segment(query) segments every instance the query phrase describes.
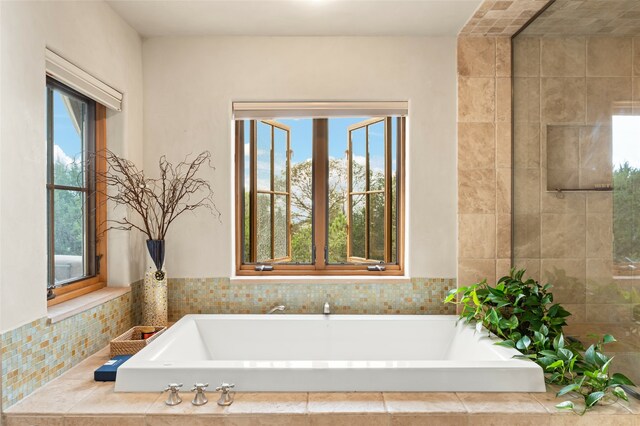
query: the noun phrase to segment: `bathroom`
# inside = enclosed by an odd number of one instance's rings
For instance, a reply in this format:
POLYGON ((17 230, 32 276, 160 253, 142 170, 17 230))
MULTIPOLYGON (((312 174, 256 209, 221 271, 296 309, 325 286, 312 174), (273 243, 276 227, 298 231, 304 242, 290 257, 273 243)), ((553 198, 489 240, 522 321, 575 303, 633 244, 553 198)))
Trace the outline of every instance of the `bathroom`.
MULTIPOLYGON (((264 314, 280 304, 286 308, 272 316, 320 314, 328 303, 331 315, 402 316, 457 315, 456 305, 443 302, 450 291, 485 279, 494 284, 513 267, 527 270, 526 276, 553 285, 555 300, 571 312, 565 334, 585 339, 588 334, 613 334, 618 341, 606 347, 615 357, 612 368, 640 383, 638 251, 633 252, 634 217, 615 220, 634 208, 618 189, 616 167, 640 161, 633 139, 640 66, 640 7, 635 0, 389 1, 310 0, 290 1, 157 1, 27 2, 2 0, 0 6, 0 302, 2 424, 239 424, 559 424, 572 423, 638 424, 638 400, 597 406, 581 417, 556 409, 555 393, 409 392, 335 392, 237 393, 237 401, 225 409, 216 406, 212 382, 208 404, 200 408, 190 404, 189 382, 184 383, 182 405, 165 407, 166 393, 113 393, 113 385, 93 382, 93 371, 107 359, 109 342, 143 320, 144 278, 153 268, 143 233, 111 229, 99 241, 108 247, 93 271, 98 280, 78 290, 63 287, 49 303, 44 283, 50 282, 47 183, 46 75, 55 75, 55 67, 69 62, 101 90, 107 148, 153 175, 162 156, 175 163, 204 151, 211 152, 211 166, 200 170, 213 189, 214 213, 202 209, 179 217, 166 235, 166 257, 168 324, 191 314, 264 314), (242 180, 236 146, 241 143, 233 120, 260 118, 251 103, 286 103, 280 118, 291 119, 300 108, 317 108, 306 116, 338 117, 345 108, 360 109, 355 116, 403 116, 396 141, 398 183, 394 255, 382 271, 339 268, 332 275, 294 266, 259 273, 241 251, 243 198, 236 189, 242 180)), ((130 217, 127 209, 108 207, 107 219, 130 217)), ((631 180, 619 184, 635 197, 631 180)), ((331 258, 308 244, 305 250, 331 258)), ((293 158, 299 152, 292 132, 293 158)))

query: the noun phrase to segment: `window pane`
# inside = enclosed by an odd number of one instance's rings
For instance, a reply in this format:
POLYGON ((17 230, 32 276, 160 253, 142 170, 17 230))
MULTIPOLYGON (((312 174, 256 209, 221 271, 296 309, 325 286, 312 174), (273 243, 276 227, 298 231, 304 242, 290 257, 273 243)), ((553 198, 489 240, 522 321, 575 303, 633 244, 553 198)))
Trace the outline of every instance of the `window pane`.
POLYGON ((257 194, 257 262, 261 262, 269 260, 272 258, 271 253, 271 194, 257 194))
POLYGON ((368 213, 369 217, 369 253, 367 258, 373 260, 384 261, 384 243, 385 239, 384 230, 384 215, 385 201, 383 193, 374 193, 369 195, 369 209, 368 213))
POLYGON ((53 94, 53 153, 54 183, 60 185, 82 187, 84 183, 83 171, 82 165, 84 161, 83 142, 85 135, 87 104, 54 89, 53 94))
MULTIPOLYGON (((329 205, 328 212, 329 227, 328 232, 328 253, 329 263, 347 263, 347 199, 348 171, 347 159, 349 130, 349 126, 362 122, 366 118, 334 118, 329 120, 329 136, 328 201, 329 205)), ((365 130, 361 130, 354 138, 362 138, 365 130)), ((359 170, 363 169, 356 164, 359 170)))
POLYGON ((56 283, 80 278, 86 275, 86 271, 84 259, 85 247, 85 225, 84 192, 61 190, 55 190, 54 195, 54 244, 55 278, 56 283))
MULTIPOLYGON (((361 259, 397 263, 396 212, 397 208, 396 169, 399 120, 379 119, 371 125, 372 117, 329 118, 327 148, 328 159, 327 204, 327 228, 318 231, 327 233, 328 264, 346 264, 351 256, 356 263, 361 259), (391 156, 386 159, 387 122, 394 134, 390 134, 391 156), (391 180, 391 193, 388 198, 385 192, 387 179, 391 180), (362 193, 348 195, 350 171, 352 180, 352 191, 362 193), (390 246, 391 251, 385 259, 385 248, 390 246), (391 166, 391 175, 386 175, 386 166, 391 166), (348 208, 350 198, 353 204, 351 213, 348 208), (385 230, 390 228, 392 233, 385 236, 385 230), (353 249, 348 252, 348 241, 353 249), (384 216, 389 208, 389 218, 384 216), (386 219, 395 223, 385 223, 386 219), (352 151, 347 155, 351 145, 352 151)), ((256 229, 245 232, 245 262, 269 262, 284 258, 288 264, 312 264, 314 233, 313 218, 324 206, 313 206, 313 168, 325 166, 313 163, 313 119, 280 118, 276 120, 254 121, 256 128, 256 179, 258 183, 256 229), (249 259, 251 232, 255 232, 256 259, 249 259), (285 194, 266 193, 273 191, 285 194), (287 186, 287 176, 291 182, 287 186)), ((245 195, 246 204, 243 218, 248 229, 251 222, 249 196, 245 195)), ((247 168, 253 152, 246 151, 245 164, 247 168)), ((317 141, 323 148, 324 138, 317 141)), ((326 248, 317 246, 318 252, 326 248)))
POLYGON ((392 263, 397 263, 397 186, 398 182, 397 175, 397 169, 398 131, 400 118, 394 116, 391 121, 392 125, 391 134, 391 140, 392 144, 391 148, 392 156, 392 182, 391 195, 392 217, 392 250, 391 259, 392 263))
POLYGON ((312 184, 312 155, 313 123, 312 119, 280 119, 279 122, 287 126, 290 130, 290 147, 291 151, 290 162, 291 196, 291 263, 312 264, 312 203, 313 199, 312 184))
POLYGON ((243 224, 243 252, 244 262, 250 262, 250 252, 251 248, 250 243, 250 143, 251 121, 246 119, 243 123, 243 137, 244 137, 242 145, 244 150, 244 165, 243 188, 244 192, 243 197, 244 207, 243 224))
MULTIPOLYGON (((612 120, 612 155, 613 189, 613 206, 611 214, 614 270, 617 276, 640 276, 640 216, 639 212, 640 208, 640 146, 638 142, 638 136, 640 129, 640 115, 613 115, 612 120)), ((603 234, 607 226, 607 221, 602 220, 597 223, 601 229, 603 234)), ((611 205, 604 202, 604 206, 611 205)))
POLYGON ((283 195, 276 195, 275 198, 274 209, 275 207, 274 216, 274 246, 275 254, 274 258, 277 259, 287 257, 288 248, 287 227, 288 229, 287 220, 287 196, 283 195))
POLYGON ((351 234, 352 256, 360 258, 366 258, 365 243, 365 235, 366 231, 365 226, 365 195, 356 195, 352 197, 352 211, 351 234))
POLYGON ((271 186, 270 182, 271 178, 271 132, 272 126, 266 124, 258 120, 257 127, 257 186, 258 190, 270 190, 271 186))
POLYGON ((384 120, 371 125, 367 128, 369 137, 368 150, 369 173, 370 185, 369 190, 383 190, 385 185, 385 177, 384 173, 385 163, 385 152, 384 148, 385 134, 385 129, 384 120))
POLYGON ((358 129, 351 131, 351 141, 352 157, 350 165, 351 169, 352 192, 364 192, 366 189, 365 170, 366 164, 366 126, 358 129))
POLYGON ((274 127, 274 191, 287 192, 287 132, 281 128, 274 127))

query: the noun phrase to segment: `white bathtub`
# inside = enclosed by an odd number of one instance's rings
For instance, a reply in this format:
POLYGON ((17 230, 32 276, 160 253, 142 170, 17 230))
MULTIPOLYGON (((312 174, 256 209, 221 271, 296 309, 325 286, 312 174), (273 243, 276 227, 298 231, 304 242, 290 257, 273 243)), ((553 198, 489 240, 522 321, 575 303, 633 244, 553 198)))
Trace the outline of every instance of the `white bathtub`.
POLYGON ((211 389, 223 382, 235 383, 237 391, 474 391, 545 392, 542 369, 532 361, 512 358, 518 351, 493 345, 495 340, 460 322, 456 325, 457 317, 441 315, 328 315, 274 315, 187 315, 118 369, 115 391, 141 392, 163 390, 168 383, 177 382, 190 386, 196 382, 209 382, 211 389))

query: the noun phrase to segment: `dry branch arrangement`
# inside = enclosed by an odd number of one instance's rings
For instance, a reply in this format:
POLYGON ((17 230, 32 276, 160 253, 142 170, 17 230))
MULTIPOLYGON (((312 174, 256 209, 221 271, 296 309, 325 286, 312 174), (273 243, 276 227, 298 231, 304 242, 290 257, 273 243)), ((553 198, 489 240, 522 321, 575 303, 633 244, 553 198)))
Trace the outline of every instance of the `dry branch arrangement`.
POLYGON ((96 155, 104 155, 106 162, 106 170, 98 173, 97 182, 106 184, 105 199, 117 206, 124 206, 137 214, 141 220, 137 222, 126 216, 118 219, 109 219, 109 229, 131 230, 136 229, 147 235, 147 246, 157 269, 155 278, 162 280, 165 274, 161 271, 164 258, 164 240, 169 227, 179 216, 186 212, 204 208, 217 216, 221 215, 213 200, 213 191, 208 181, 197 176, 199 169, 203 166, 212 168, 210 152, 204 150, 191 161, 186 158, 175 166, 163 156, 159 158, 159 178, 152 178, 145 176, 144 171, 138 169, 134 163, 117 155, 109 150, 96 155))

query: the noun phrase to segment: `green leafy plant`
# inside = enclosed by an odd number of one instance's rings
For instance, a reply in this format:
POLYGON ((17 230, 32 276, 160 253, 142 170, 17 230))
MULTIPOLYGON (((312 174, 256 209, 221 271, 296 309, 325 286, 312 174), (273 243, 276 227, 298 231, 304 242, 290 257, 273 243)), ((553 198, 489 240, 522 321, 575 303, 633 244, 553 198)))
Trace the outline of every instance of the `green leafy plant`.
MULTIPOLYGON (((560 409, 568 409, 582 414, 602 400, 610 396, 628 401, 628 397, 621 385, 635 385, 627 377, 620 373, 610 374, 609 369, 613 357, 609 357, 602 352, 603 345, 616 341, 612 335, 604 335, 599 342, 590 346, 583 354, 576 353, 569 366, 569 371, 577 373, 574 377, 571 373, 570 383, 562 388, 556 395, 562 396, 572 392, 583 397, 584 407, 581 411, 576 410, 576 405, 571 401, 565 401, 555 406, 560 409)), ((554 364, 559 364, 559 360, 549 365, 546 369, 555 370, 554 374, 559 374, 554 364)))
POLYGON ((460 316, 470 322, 481 322, 486 329, 504 339, 500 345, 518 349, 524 354, 534 354, 538 351, 549 348, 553 339, 560 333, 570 313, 558 304, 553 304, 553 295, 550 291, 551 285, 541 285, 533 279, 523 280, 524 270, 516 271, 512 269, 510 275, 501 278, 495 286, 488 285, 486 279, 470 286, 451 290, 445 299, 445 303, 455 303, 461 306, 460 316))
POLYGON ((554 304, 551 284, 541 285, 533 279, 523 279, 525 271, 512 269, 509 275, 501 278, 495 286, 488 285, 486 279, 472 285, 451 290, 445 299, 445 303, 454 303, 460 306, 460 318, 470 323, 481 323, 487 330, 503 339, 495 344, 516 349, 522 353, 519 357, 531 359, 544 369, 546 383, 565 385, 556 395, 561 396, 571 393, 583 398, 584 407, 581 411, 572 401, 564 401, 555 406, 559 409, 567 409, 582 414, 603 400, 609 398, 629 400, 621 385, 634 385, 629 379, 620 373, 610 374, 609 369, 613 357, 606 356, 602 351, 603 345, 616 341, 613 336, 607 335, 585 350, 579 342, 567 342, 563 333, 563 328, 570 313, 559 304, 554 304))

